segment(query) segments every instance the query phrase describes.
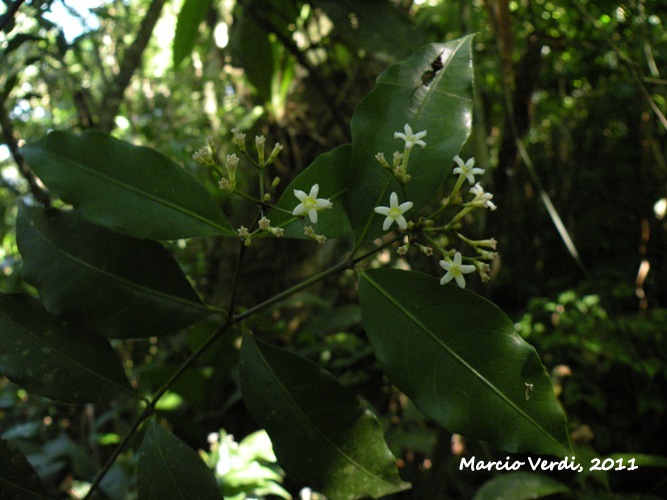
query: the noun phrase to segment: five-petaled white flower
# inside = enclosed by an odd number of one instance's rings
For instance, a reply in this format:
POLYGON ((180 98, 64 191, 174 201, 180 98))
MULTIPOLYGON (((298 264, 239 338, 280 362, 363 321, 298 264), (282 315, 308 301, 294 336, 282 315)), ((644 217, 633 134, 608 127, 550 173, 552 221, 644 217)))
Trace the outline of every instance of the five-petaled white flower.
POLYGON ((300 203, 295 208, 292 213, 292 215, 301 216, 307 213, 312 223, 315 224, 318 220, 318 216, 317 212, 321 210, 332 208, 333 203, 327 199, 317 198, 319 190, 319 185, 314 183, 308 195, 303 191, 295 189, 293 194, 299 199, 300 203))
POLYGON ((474 272, 477 268, 473 265, 466 265, 462 264, 462 256, 460 252, 456 252, 454 256, 453 261, 449 260, 441 260, 439 263, 442 268, 448 272, 440 279, 440 284, 443 285, 449 282, 454 279, 460 288, 465 288, 466 284, 463 275, 474 272))
POLYGON ((476 196, 470 203, 473 207, 487 208, 493 211, 497 208, 495 204, 489 200, 493 199, 493 194, 484 191, 480 183, 477 183, 468 191, 476 196))
POLYGON ((392 223, 396 222, 401 229, 407 229, 407 222, 403 214, 413 207, 413 202, 407 201, 399 205, 398 202, 398 195, 393 191, 390 196, 390 207, 375 207, 374 211, 379 214, 386 216, 386 218, 383 224, 383 230, 388 230, 392 223))
POLYGON ((420 140, 427 135, 427 131, 423 131, 413 134, 411 127, 407 124, 405 124, 404 129, 404 133, 398 132, 394 132, 394 139, 402 139, 406 142, 405 149, 410 150, 416 145, 420 145, 423 149, 426 145, 425 141, 420 140))
POLYGON ((474 175, 478 175, 482 174, 486 171, 481 168, 475 168, 474 165, 475 161, 474 158, 470 158, 465 164, 462 159, 458 155, 454 157, 454 161, 458 164, 458 167, 454 168, 453 173, 458 174, 465 176, 472 186, 475 182, 474 175))

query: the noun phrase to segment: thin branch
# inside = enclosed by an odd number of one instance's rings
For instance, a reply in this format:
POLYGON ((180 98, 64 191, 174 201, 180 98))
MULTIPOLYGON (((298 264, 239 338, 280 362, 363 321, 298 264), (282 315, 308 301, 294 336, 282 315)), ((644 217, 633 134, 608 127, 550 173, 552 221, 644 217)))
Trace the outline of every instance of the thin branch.
MULTIPOLYGON (((147 403, 147 406, 135 420, 127 434, 116 448, 94 481, 84 499, 89 499, 113 465, 117 458, 144 421, 154 413, 157 403, 182 374, 205 352, 219 339, 236 325, 288 297, 344 270, 349 269, 383 249, 401 239, 404 235, 400 234, 380 245, 360 255, 349 254, 346 258, 321 272, 236 315, 233 312, 242 265, 246 251, 245 245, 241 243, 234 279, 232 297, 229 308, 229 313, 225 320, 213 334, 190 355, 158 390, 147 403)), ((251 227, 255 225, 256 220, 251 227)))
POLYGON ((162 10, 166 0, 153 0, 150 5, 141 25, 136 38, 125 53, 118 73, 103 97, 100 112, 99 128, 107 132, 113 129, 115 119, 123 99, 124 93, 129 84, 134 73, 140 64, 143 55, 162 10))
MULTIPOLYGON (((218 340, 235 325, 260 312, 272 305, 339 272, 353 267, 358 263, 371 256, 402 237, 400 235, 358 257, 349 256, 340 262, 323 271, 235 316, 230 315, 214 333, 188 357, 152 397, 147 406, 135 420, 127 434, 118 445, 92 484, 84 499, 89 499, 97 489, 99 485, 111 468, 117 458, 144 421, 152 415, 158 402, 162 397, 183 373, 205 352, 218 340)), ((238 260, 240 264, 244 250, 242 250, 238 260)))
POLYGON ((27 180, 30 190, 37 201, 48 207, 50 204, 50 199, 48 194, 40 185, 21 154, 19 148, 18 142, 14 134, 14 130, 12 122, 3 102, 0 105, 0 128, 4 137, 4 142, 8 147, 17 165, 22 176, 27 180))

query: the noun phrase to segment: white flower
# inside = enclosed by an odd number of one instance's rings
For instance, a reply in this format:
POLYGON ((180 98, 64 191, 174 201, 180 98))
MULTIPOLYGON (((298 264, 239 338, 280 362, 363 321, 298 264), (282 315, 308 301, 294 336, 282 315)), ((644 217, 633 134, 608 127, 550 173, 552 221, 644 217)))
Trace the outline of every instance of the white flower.
POLYGON ((442 268, 448 272, 440 279, 440 284, 443 285, 449 282, 454 278, 459 287, 465 288, 466 284, 463 275, 474 272, 477 268, 473 265, 462 265, 462 256, 460 252, 456 252, 452 261, 446 260, 441 260, 439 263, 442 268))
POLYGON ((426 145, 425 141, 420 140, 427 135, 427 131, 423 131, 413 134, 411 127, 407 124, 405 124, 404 129, 404 133, 398 132, 394 132, 394 139, 403 139, 405 142, 405 149, 410 150, 416 145, 420 145, 423 149, 426 145))
POLYGON ((493 211, 497 208, 495 204, 489 200, 493 199, 493 194, 484 192, 482 186, 477 182, 472 188, 470 188, 469 192, 474 194, 475 198, 470 202, 470 206, 481 208, 487 208, 493 211))
POLYGON ((454 168, 453 173, 458 174, 465 176, 471 185, 475 183, 474 175, 479 175, 484 174, 485 170, 481 168, 474 168, 474 164, 475 162, 474 158, 470 158, 464 165, 463 161, 458 155, 454 157, 454 161, 458 164, 458 167, 454 168))
POLYGON ((403 203, 399 205, 398 202, 398 195, 393 191, 390 196, 390 207, 375 207, 374 211, 379 214, 387 216, 383 224, 383 230, 388 230, 392 223, 396 222, 401 229, 407 229, 407 222, 403 214, 413 207, 413 203, 409 201, 403 203))
POLYGON ((309 194, 307 194, 303 191, 294 189, 294 195, 298 198, 300 202, 295 208, 291 215, 300 216, 307 213, 310 219, 313 224, 317 223, 318 219, 317 211, 332 208, 333 204, 328 199, 318 198, 319 186, 318 184, 314 184, 311 189, 309 194))

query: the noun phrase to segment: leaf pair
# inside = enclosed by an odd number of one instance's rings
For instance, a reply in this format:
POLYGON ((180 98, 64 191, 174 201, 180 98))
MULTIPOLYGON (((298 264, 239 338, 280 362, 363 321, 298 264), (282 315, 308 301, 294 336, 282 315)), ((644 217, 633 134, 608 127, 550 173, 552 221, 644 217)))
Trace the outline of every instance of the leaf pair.
MULTIPOLYGON (((322 197, 330 197, 334 203, 334 211, 324 211, 315 231, 328 237, 340 236, 353 229, 356 243, 362 244, 381 235, 383 218, 374 213, 374 207, 388 205, 390 192, 405 193, 406 198, 414 203, 413 211, 408 215, 415 217, 416 211, 432 199, 451 170, 452 160, 469 136, 472 122, 472 84, 473 78, 471 48, 472 35, 443 44, 428 44, 407 60, 392 65, 380 75, 375 88, 360 104, 352 119, 353 144, 341 147, 320 157, 292 182, 276 205, 280 208, 290 210, 296 205, 293 189, 308 191, 313 184, 319 184, 322 197), (417 147, 411 152, 411 180, 404 187, 374 158, 380 151, 390 158, 394 151, 402 151, 404 143, 394 138, 394 133, 403 130, 406 123, 415 131, 427 130, 425 149, 417 147), (433 73, 426 85, 422 76, 429 72, 433 73), (432 69, 435 61, 439 61, 437 72, 432 69)), ((286 236, 299 237, 303 230, 299 224, 290 224, 286 230, 286 236)), ((276 214, 274 220, 284 224, 290 218, 282 214, 276 214)))
MULTIPOLYGON (((405 489, 410 485, 400 481, 393 457, 384 442, 380 424, 356 399, 329 374, 297 355, 258 341, 246 334, 241 350, 241 386, 245 403, 258 422, 270 434, 275 453, 282 467, 293 480, 301 481, 332 498, 358 498, 362 496, 378 497, 405 489)), ((152 420, 146 427, 138 464, 139 497, 154 498, 220 498, 220 493, 211 472, 197 454, 184 443, 152 420)))
POLYGON ((391 192, 404 193, 406 199, 401 198, 401 202, 409 200, 415 204, 409 216, 415 217, 419 209, 432 200, 438 189, 451 171, 452 160, 469 136, 472 123, 473 74, 471 49, 472 35, 443 44, 429 44, 418 51, 406 61, 391 65, 379 76, 375 89, 361 102, 352 119, 353 150, 348 175, 349 188, 345 201, 357 243, 364 243, 382 234, 382 218, 373 213, 374 206, 387 206, 391 192), (404 142, 394 138, 394 132, 402 132, 407 123, 414 132, 426 131, 426 148, 416 147, 411 152, 408 170, 411 180, 403 187, 374 157, 382 152, 390 164, 393 152, 403 152, 404 142), (423 80, 429 74, 428 81, 423 80))
MULTIPOLYGON (((372 347, 388 378, 415 403, 419 410, 451 431, 487 441, 504 450, 565 456, 571 452, 565 417, 555 398, 550 380, 534 349, 517 335, 510 320, 493 304, 471 292, 452 286, 440 286, 437 279, 418 273, 389 269, 372 269, 359 273, 359 291, 364 325, 372 347)), ((241 351, 241 388, 247 408, 271 436, 279 462, 292 478, 313 484, 332 497, 380 496, 406 488, 397 476, 393 457, 387 449, 377 422, 332 376, 292 353, 262 343, 246 335, 241 351)))

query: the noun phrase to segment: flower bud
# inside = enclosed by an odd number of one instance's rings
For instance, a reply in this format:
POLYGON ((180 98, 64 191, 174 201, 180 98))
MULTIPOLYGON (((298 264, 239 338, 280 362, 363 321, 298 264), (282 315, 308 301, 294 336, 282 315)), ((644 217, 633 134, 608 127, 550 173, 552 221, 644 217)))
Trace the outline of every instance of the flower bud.
POLYGON ((274 146, 272 151, 266 163, 268 165, 272 163, 278 155, 284 148, 280 143, 276 143, 274 146))
POLYGON ((233 138, 232 143, 236 145, 240 150, 245 152, 246 150, 245 140, 246 134, 242 133, 237 129, 239 128, 233 128, 231 131, 233 135, 233 138))
POLYGON ((226 156, 226 162, 225 166, 228 174, 230 184, 233 189, 236 185, 236 181, 235 177, 239 162, 240 159, 235 154, 231 154, 226 156))
POLYGON ((262 135, 255 137, 255 144, 258 156, 258 162, 262 169, 265 165, 265 144, 266 138, 262 135))

